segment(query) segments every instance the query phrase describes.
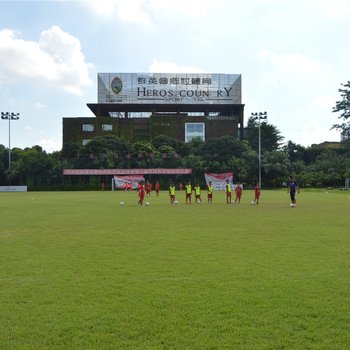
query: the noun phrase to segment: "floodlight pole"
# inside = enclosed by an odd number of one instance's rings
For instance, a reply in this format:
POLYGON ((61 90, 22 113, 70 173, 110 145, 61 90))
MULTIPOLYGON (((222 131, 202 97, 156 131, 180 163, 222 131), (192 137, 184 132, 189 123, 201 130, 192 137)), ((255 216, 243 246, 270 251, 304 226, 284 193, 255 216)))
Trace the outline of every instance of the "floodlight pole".
POLYGON ((261 119, 267 119, 267 113, 266 111, 264 112, 251 113, 251 116, 253 120, 258 120, 258 132, 259 142, 258 157, 259 167, 258 165, 259 177, 259 186, 261 189, 261 119))
POLYGON ((20 113, 6 112, 1 112, 1 119, 10 121, 9 122, 9 129, 8 127, 9 133, 9 163, 8 167, 9 171, 9 175, 10 175, 11 165, 11 120, 18 120, 19 118, 20 113))

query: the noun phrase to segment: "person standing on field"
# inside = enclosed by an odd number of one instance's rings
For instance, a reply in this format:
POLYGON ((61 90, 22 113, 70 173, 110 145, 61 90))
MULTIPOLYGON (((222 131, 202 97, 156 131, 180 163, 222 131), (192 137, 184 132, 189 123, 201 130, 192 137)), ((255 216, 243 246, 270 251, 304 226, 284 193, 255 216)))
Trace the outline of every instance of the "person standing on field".
POLYGON ((299 195, 300 191, 300 190, 298 185, 296 181, 295 181, 293 176, 290 176, 289 179, 287 193, 289 193, 290 194, 291 204, 292 207, 295 207, 296 203, 296 197, 295 199, 296 192, 297 190, 299 195))
POLYGON ((145 187, 146 195, 148 197, 150 197, 151 189, 152 189, 152 185, 147 179, 145 187))
POLYGON ((195 194, 195 200, 197 204, 200 204, 201 202, 201 190, 198 182, 197 182, 194 188, 195 194))
POLYGON ((171 182, 169 189, 170 204, 174 204, 175 200, 176 190, 174 182, 171 182))
POLYGON ((155 186, 156 196, 159 196, 160 188, 159 180, 158 182, 157 180, 155 186))
POLYGON ((212 182, 210 181, 209 181, 207 190, 208 192, 207 197, 208 195, 208 204, 212 204, 212 200, 213 190, 212 182))
POLYGON ((185 187, 186 197, 186 204, 191 204, 192 188, 190 181, 188 181, 185 187))
POLYGON ((261 191, 259 184, 260 183, 257 183, 254 190, 254 204, 259 204, 259 200, 261 191))
POLYGON ((227 178, 225 187, 226 197, 226 203, 229 204, 231 203, 232 193, 231 185, 230 184, 228 179, 227 178))
POLYGON ((145 196, 145 192, 144 185, 142 181, 140 181, 138 187, 138 195, 139 199, 138 203, 141 207, 143 205, 143 201, 145 196))
POLYGON ((235 203, 238 203, 239 205, 242 195, 242 193, 243 189, 241 185, 239 184, 237 184, 235 188, 235 193, 236 197, 235 199, 235 203))

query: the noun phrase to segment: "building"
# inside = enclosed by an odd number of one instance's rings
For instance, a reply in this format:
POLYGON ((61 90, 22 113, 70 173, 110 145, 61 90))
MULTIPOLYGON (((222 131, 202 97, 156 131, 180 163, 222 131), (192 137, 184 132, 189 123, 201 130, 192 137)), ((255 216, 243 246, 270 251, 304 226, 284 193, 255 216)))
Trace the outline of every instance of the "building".
POLYGON ((350 138, 350 131, 343 131, 341 134, 341 142, 346 141, 348 141, 350 138))
POLYGON ((243 138, 243 117, 244 105, 242 104, 241 75, 235 74, 194 74, 162 73, 98 73, 98 102, 86 104, 96 117, 89 118, 63 118, 63 145, 70 143, 86 144, 94 137, 104 135, 115 135, 126 139, 131 142, 145 140, 150 141, 156 136, 162 134, 187 142, 196 137, 205 140, 226 135, 243 138))

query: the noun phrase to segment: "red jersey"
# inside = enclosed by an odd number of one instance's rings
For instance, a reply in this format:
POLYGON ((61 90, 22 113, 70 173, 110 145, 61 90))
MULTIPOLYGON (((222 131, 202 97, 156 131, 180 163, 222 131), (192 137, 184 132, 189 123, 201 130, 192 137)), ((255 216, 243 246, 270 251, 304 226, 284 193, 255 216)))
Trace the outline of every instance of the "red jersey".
POLYGON ((144 197, 144 192, 145 194, 144 190, 144 186, 141 184, 139 185, 138 186, 138 191, 140 199, 142 197, 144 197))
POLYGON ((257 185, 255 188, 255 196, 257 199, 260 195, 260 187, 257 185))
POLYGON ((152 185, 149 183, 148 182, 145 186, 145 189, 147 193, 150 193, 151 191, 152 185))

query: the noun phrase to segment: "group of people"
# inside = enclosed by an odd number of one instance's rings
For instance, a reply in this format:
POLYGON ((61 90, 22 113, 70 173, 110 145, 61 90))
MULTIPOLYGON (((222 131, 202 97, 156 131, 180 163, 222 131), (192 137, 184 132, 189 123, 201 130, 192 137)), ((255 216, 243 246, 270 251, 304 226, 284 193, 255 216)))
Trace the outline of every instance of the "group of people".
MULTIPOLYGON (((192 196, 194 192, 194 199, 196 204, 200 204, 202 202, 201 193, 201 188, 198 181, 192 189, 191 181, 187 181, 184 188, 180 182, 179 187, 180 191, 185 190, 185 204, 192 204, 192 196)), ((241 184, 236 184, 234 189, 235 195, 235 199, 233 203, 232 198, 232 186, 227 178, 225 186, 226 202, 228 204, 235 203, 239 204, 242 198, 243 188, 241 184)), ((138 185, 138 195, 139 199, 138 204, 142 206, 145 196, 149 197, 152 189, 152 185, 147 180, 145 184, 141 180, 138 185)), ((176 188, 175 183, 171 181, 168 191, 169 194, 170 204, 177 204, 176 197, 176 188)), ((212 205, 213 199, 214 186, 210 180, 207 185, 207 203, 212 205)), ((260 194, 260 188, 259 184, 256 184, 254 192, 254 204, 259 204, 260 194)), ((156 182, 155 188, 156 196, 159 196, 160 187, 159 182, 156 182)))
MULTIPOLYGON (((201 189, 198 181, 193 188, 189 180, 184 187, 185 193, 186 204, 192 204, 192 197, 193 191, 195 196, 195 203, 199 204, 202 202, 201 193, 201 189)), ((293 176, 290 176, 287 191, 290 195, 291 203, 291 207, 296 207, 296 192, 300 193, 299 187, 293 176)), ((148 180, 145 185, 141 180, 138 185, 138 195, 139 199, 138 204, 142 206, 145 196, 150 196, 152 185, 148 180)), ((227 178, 225 186, 226 202, 228 204, 232 204, 232 186, 227 178)), ((172 180, 169 187, 169 196, 171 204, 176 204, 176 189, 175 184, 172 180)), ((239 204, 242 198, 243 188, 241 184, 236 184, 234 189, 235 193, 235 201, 233 202, 239 204)), ((207 185, 207 203, 212 205, 214 187, 210 180, 207 185)), ((254 191, 254 199, 251 204, 259 204, 259 202, 261 191, 259 184, 256 184, 254 191)), ((159 182, 157 180, 155 187, 156 196, 159 196, 160 188, 159 182)), ((182 190, 182 184, 180 184, 178 189, 182 190)))

